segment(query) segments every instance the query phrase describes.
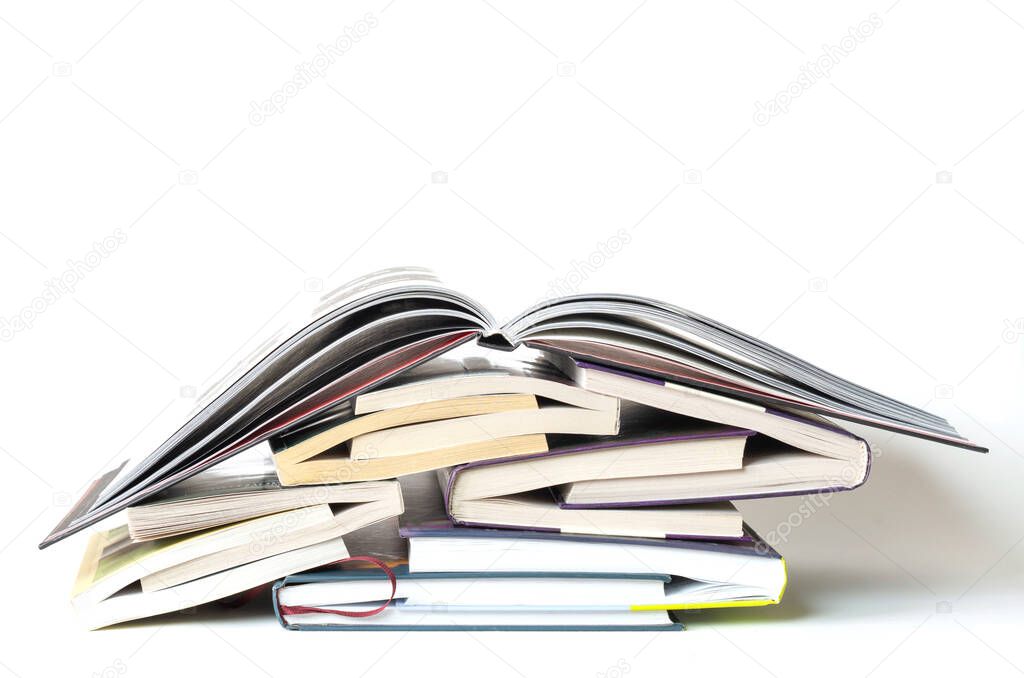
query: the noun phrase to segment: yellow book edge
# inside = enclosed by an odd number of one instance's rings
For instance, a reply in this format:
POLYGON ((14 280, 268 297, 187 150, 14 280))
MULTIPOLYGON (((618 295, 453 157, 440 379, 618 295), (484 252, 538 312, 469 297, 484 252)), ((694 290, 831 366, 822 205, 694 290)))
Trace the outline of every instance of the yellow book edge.
POLYGON ((760 607, 779 604, 788 586, 788 569, 785 559, 781 558, 784 576, 783 585, 778 597, 774 599, 761 600, 716 601, 701 603, 688 603, 657 605, 636 605, 630 606, 630 611, 657 611, 737 608, 760 607))
MULTIPOLYGON (((90 537, 72 588, 72 599, 126 567, 148 560, 157 554, 180 549, 195 542, 208 539, 217 533, 254 528, 265 524, 270 525, 264 531, 275 529, 272 521, 286 514, 298 515, 311 509, 318 510, 324 505, 315 504, 261 516, 257 516, 233 523, 148 541, 131 541, 127 524, 95 532, 90 537), (125 546, 116 553, 103 555, 109 545, 125 542, 125 546)), ((331 522, 329 518, 323 521, 324 526, 331 522)))
POLYGON ((71 594, 72 598, 76 597, 89 588, 96 580, 96 575, 100 562, 100 557, 103 550, 109 542, 112 530, 100 532, 94 532, 90 537, 77 574, 73 584, 71 594))

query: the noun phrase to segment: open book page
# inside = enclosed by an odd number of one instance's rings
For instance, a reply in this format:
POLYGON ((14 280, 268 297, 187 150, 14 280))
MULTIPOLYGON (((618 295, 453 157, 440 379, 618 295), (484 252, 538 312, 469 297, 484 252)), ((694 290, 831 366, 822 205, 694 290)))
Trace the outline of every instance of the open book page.
POLYGON ((204 395, 199 409, 161 443, 153 444, 153 435, 127 454, 130 461, 123 463, 70 512, 44 544, 84 527, 86 518, 95 520, 161 488, 194 473, 274 431, 466 339, 483 330, 491 322, 487 313, 473 301, 444 287, 424 269, 393 269, 357 279, 325 295, 311 324, 292 321, 272 331, 234 364, 229 364, 204 395), (361 370, 365 374, 357 381, 344 378, 361 370), (420 351, 409 353, 408 347, 422 343, 420 351), (288 416, 273 420, 274 414, 288 416), (274 420, 274 426, 260 428, 274 420))

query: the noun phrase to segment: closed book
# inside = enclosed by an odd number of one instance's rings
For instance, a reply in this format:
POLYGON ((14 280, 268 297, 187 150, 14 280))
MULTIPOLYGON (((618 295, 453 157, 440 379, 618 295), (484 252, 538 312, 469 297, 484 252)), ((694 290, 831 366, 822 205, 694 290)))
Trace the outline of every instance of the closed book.
POLYGON ((683 626, 661 610, 637 610, 635 604, 658 592, 668 581, 668 577, 647 573, 631 574, 571 572, 514 572, 410 573, 405 564, 387 568, 363 567, 289 575, 273 585, 274 611, 283 627, 290 630, 315 631, 645 631, 681 630, 683 626))
POLYGON ((408 540, 408 566, 412 573, 463 572, 597 572, 621 574, 656 573, 670 577, 659 594, 633 605, 634 609, 700 609, 722 607, 750 607, 777 604, 781 599, 787 583, 786 563, 780 554, 745 524, 741 538, 728 540, 689 540, 463 526, 454 524, 445 515, 441 494, 429 473, 401 479, 407 512, 400 518, 400 535, 408 540))

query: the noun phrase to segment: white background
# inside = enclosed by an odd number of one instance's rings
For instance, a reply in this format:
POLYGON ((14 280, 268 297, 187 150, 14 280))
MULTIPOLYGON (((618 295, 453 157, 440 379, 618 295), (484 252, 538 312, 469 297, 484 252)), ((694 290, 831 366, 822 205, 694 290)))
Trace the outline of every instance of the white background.
POLYGON ((1016 674, 1024 665, 1020 640, 1024 561, 1022 381, 1024 249, 1024 90, 1024 8, 1007 0, 987 2, 765 3, 549 3, 473 2, 279 3, 251 0, 167 1, 0 4, 0 343, 2 629, 0 675, 180 675, 191 672, 266 675, 651 675, 669 672, 792 675, 1016 674), (868 485, 820 506, 799 498, 746 503, 742 508, 757 530, 775 534, 793 575, 784 603, 775 608, 690 615, 688 632, 675 634, 300 634, 281 631, 262 605, 90 633, 79 630, 66 599, 85 536, 38 553, 35 547, 90 478, 125 448, 144 448, 175 423, 219 366, 330 285, 381 265, 428 264, 504 317, 555 291, 622 290, 664 298, 749 331, 847 377, 948 417, 962 432, 992 448, 987 456, 870 433, 880 455, 868 485), (306 62, 362 19, 374 26, 273 115, 251 121, 252 104, 273 97, 306 62), (756 109, 791 87, 796 96, 777 116, 755 120, 756 109), (832 50, 862 21, 876 26, 844 56, 832 50), (832 54, 830 77, 800 81, 801 67, 832 54))

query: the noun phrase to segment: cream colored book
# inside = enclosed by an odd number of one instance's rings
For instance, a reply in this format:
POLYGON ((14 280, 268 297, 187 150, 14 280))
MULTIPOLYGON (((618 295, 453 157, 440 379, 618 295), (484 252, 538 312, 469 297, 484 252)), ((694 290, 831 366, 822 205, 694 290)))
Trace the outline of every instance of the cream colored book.
POLYGON ((472 439, 424 454, 413 454, 387 457, 353 452, 353 441, 361 435, 397 431, 426 422, 440 422, 455 419, 467 421, 475 417, 507 413, 538 412, 537 397, 527 394, 488 394, 429 402, 354 416, 349 402, 331 417, 259 446, 263 453, 271 456, 278 482, 284 487, 344 483, 359 484, 365 481, 395 478, 404 474, 439 468, 451 463, 530 453, 548 449, 544 435, 509 436, 495 446, 489 438, 484 445, 472 439))
POLYGON ((394 485, 387 481, 323 485, 316 487, 283 487, 278 479, 268 450, 256 447, 180 483, 143 504, 129 508, 126 513, 130 537, 136 542, 177 536, 294 509, 319 505, 355 504, 393 500, 394 485))
POLYGON ((398 482, 390 482, 390 497, 354 505, 319 505, 295 509, 185 536, 138 543, 132 542, 126 525, 92 535, 72 591, 72 602, 88 627, 94 628, 187 608, 237 593, 282 576, 346 557, 343 536, 361 528, 401 514, 404 508, 398 482))
POLYGON ((356 459, 399 458, 473 444, 485 444, 520 435, 541 434, 554 434, 604 436, 617 434, 619 429, 619 409, 597 410, 565 406, 544 406, 531 410, 512 411, 449 419, 399 427, 358 436, 351 441, 351 456, 356 459))
POLYGON ((426 422, 498 413, 538 409, 536 396, 528 394, 492 394, 463 397, 419 403, 360 416, 354 416, 351 409, 343 408, 335 416, 316 426, 300 430, 294 435, 284 437, 274 453, 274 462, 278 469, 285 465, 301 463, 339 446, 349 443, 355 438, 373 433, 426 422))
POLYGON ((513 361, 499 362, 476 356, 470 356, 460 360, 448 359, 435 359, 388 382, 387 386, 358 395, 355 400, 355 413, 358 415, 462 397, 492 394, 528 394, 567 406, 600 411, 615 410, 618 406, 618 399, 581 388, 545 362, 513 361))
POLYGON ((283 486, 311 485, 399 477, 405 475, 471 462, 525 455, 548 451, 548 444, 545 434, 506 437, 496 440, 488 440, 416 454, 389 457, 352 459, 346 455, 335 457, 317 458, 297 464, 278 465, 277 471, 280 482, 283 486))
POLYGON ((743 469, 747 441, 754 436, 754 431, 704 423, 624 402, 620 435, 591 438, 550 436, 550 451, 525 457, 484 463, 470 463, 454 468, 446 496, 453 515, 462 502, 483 500, 589 480, 640 479, 641 484, 651 477, 684 475, 692 477, 699 487, 702 478, 718 472, 743 469))
POLYGON ((513 361, 502 364, 472 356, 457 360, 436 360, 418 367, 393 380, 388 388, 367 392, 338 408, 332 415, 269 442, 280 483, 286 486, 385 479, 465 463, 547 451, 547 434, 588 435, 613 435, 619 431, 619 399, 582 390, 547 364, 513 361))
MULTIPOLYGON (((93 603, 75 598, 71 600, 83 625, 91 630, 125 622, 187 609, 237 594, 294 573, 325 565, 346 558, 349 554, 342 536, 330 540, 258 560, 225 570, 176 586, 149 593, 133 588, 93 603)), ((87 561, 102 560, 102 553, 117 542, 111 542, 112 534, 100 532, 93 536, 86 555, 87 561)), ((96 567, 83 563, 84 574, 79 578, 86 586, 96 577, 110 569, 103 565, 96 567)))

